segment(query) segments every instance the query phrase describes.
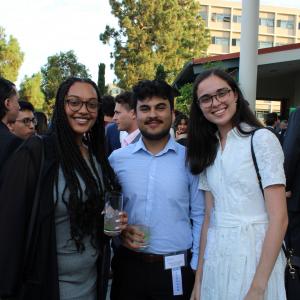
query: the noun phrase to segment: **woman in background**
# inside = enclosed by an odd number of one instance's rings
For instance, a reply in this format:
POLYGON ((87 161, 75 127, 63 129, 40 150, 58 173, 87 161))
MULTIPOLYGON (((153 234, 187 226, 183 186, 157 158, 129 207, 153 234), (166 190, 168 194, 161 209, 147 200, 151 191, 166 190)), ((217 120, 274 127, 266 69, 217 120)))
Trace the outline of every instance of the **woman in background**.
POLYGON ((177 116, 174 123, 175 133, 175 137, 177 142, 185 146, 186 146, 187 139, 188 121, 188 117, 185 115, 181 113, 177 115, 177 116))
POLYGON ((42 135, 46 134, 48 130, 48 126, 47 117, 45 113, 37 111, 37 112, 34 113, 36 120, 37 118, 36 132, 38 135, 42 135))

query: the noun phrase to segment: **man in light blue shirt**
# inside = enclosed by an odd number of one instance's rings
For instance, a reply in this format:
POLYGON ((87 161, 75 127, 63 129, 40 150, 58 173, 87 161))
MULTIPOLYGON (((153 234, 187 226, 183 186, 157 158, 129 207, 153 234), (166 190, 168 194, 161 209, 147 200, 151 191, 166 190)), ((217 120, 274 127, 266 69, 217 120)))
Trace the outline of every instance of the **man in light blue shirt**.
POLYGON ((198 178, 191 174, 185 162, 185 148, 177 143, 170 137, 169 132, 172 122, 174 99, 172 88, 166 82, 145 80, 138 83, 133 89, 138 126, 143 137, 136 143, 115 151, 111 155, 109 159, 123 189, 124 201, 124 210, 128 213, 129 223, 128 228, 122 233, 122 244, 116 252, 112 262, 113 276, 111 295, 111 300, 149 300, 189 299, 193 287, 194 277, 190 264, 194 270, 197 266, 200 232, 204 214, 204 206, 203 193, 198 188, 198 178), (137 224, 146 225, 149 229, 150 242, 146 241, 148 234, 138 229, 137 224))

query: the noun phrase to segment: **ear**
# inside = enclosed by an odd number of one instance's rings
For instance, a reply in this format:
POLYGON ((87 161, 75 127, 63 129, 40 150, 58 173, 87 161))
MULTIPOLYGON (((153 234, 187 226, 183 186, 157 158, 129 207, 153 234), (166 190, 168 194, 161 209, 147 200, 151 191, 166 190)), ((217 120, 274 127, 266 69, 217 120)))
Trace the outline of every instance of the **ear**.
POLYGON ((4 100, 4 105, 7 110, 9 110, 10 104, 10 99, 8 98, 4 100))
POLYGON ((130 111, 132 119, 135 120, 136 118, 136 111, 133 109, 130 110, 130 111))
POLYGON ((12 133, 14 133, 15 125, 15 123, 11 122, 9 122, 6 124, 9 129, 12 133))
POLYGON ((175 121, 176 116, 175 118, 175 112, 176 111, 172 110, 172 125, 175 121))

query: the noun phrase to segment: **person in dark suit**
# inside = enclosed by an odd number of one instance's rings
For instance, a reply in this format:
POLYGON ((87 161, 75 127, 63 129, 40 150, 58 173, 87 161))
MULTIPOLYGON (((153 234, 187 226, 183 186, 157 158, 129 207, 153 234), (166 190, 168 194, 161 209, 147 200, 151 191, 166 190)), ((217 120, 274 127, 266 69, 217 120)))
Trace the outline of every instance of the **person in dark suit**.
MULTIPOLYGON (((290 115, 288 126, 283 145, 283 149, 285 156, 285 168, 287 183, 286 181, 287 203, 289 219, 289 223, 286 238, 287 249, 294 249, 293 256, 300 258, 300 107, 298 107, 296 111, 290 115)), ((289 300, 299 299, 300 287, 300 265, 298 266, 294 266, 296 270, 296 279, 292 280, 287 280, 286 284, 287 296, 289 300)))
POLYGON ((21 144, 22 140, 10 132, 7 126, 8 123, 16 121, 19 111, 18 94, 15 85, 10 81, 0 77, 0 170, 4 163, 17 147, 21 144))
POLYGON ((114 150, 121 148, 120 137, 120 132, 116 123, 111 123, 107 125, 105 131, 106 129, 106 149, 108 157, 114 150))

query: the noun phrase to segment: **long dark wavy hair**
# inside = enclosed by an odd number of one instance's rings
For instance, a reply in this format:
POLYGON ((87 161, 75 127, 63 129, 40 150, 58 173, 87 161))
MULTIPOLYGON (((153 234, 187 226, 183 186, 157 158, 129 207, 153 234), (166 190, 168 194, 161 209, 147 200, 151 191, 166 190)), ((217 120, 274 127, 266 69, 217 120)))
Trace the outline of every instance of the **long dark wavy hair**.
POLYGON ((226 81, 234 93, 238 94, 236 112, 232 119, 232 128, 236 127, 238 131, 241 135, 250 135, 249 131, 244 131, 241 127, 242 122, 249 124, 252 127, 259 128, 263 126, 257 119, 249 107, 248 103, 245 99, 237 83, 229 74, 222 70, 218 69, 209 69, 198 75, 194 82, 193 89, 193 101, 191 105, 189 125, 188 130, 187 153, 186 159, 193 174, 198 174, 213 163, 217 154, 218 144, 218 140, 215 134, 218 130, 217 126, 206 119, 203 114, 197 102, 197 90, 200 83, 204 80, 211 76, 216 76, 225 81, 226 81))
MULTIPOLYGON (((85 248, 82 241, 85 236, 90 236, 92 245, 97 249, 103 240, 103 217, 101 213, 104 207, 104 196, 105 190, 120 190, 113 171, 108 162, 105 152, 105 142, 103 114, 100 107, 97 120, 89 132, 85 133, 84 142, 88 147, 90 168, 82 155, 78 146, 75 141, 75 134, 69 124, 65 110, 65 98, 71 86, 77 82, 87 83, 91 85, 97 93, 98 102, 101 98, 97 86, 92 80, 72 77, 63 82, 60 86, 57 93, 52 122, 52 127, 51 131, 55 138, 55 147, 57 152, 58 164, 61 167, 66 183, 63 193, 63 201, 67 208, 70 219, 70 228, 71 238, 75 243, 77 248, 81 253, 85 248), (103 187, 101 181, 101 176, 95 164, 93 156, 101 167, 103 182, 103 187), (83 190, 77 177, 81 177, 85 187, 83 190), (65 197, 67 189, 69 192, 69 197, 65 197), (83 201, 84 195, 88 200, 83 201)), ((58 171, 55 179, 56 195, 58 198, 58 191, 57 187, 58 179, 58 171)))

